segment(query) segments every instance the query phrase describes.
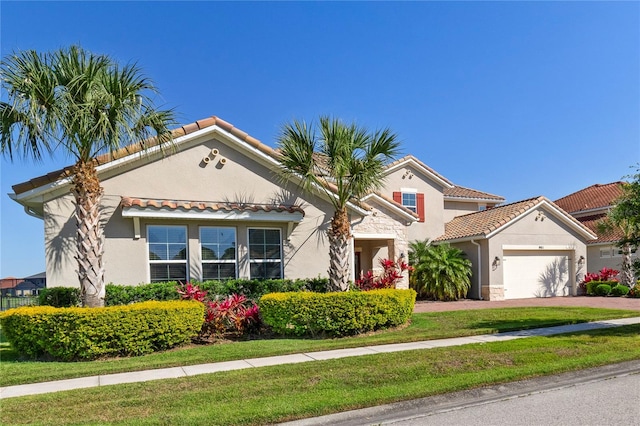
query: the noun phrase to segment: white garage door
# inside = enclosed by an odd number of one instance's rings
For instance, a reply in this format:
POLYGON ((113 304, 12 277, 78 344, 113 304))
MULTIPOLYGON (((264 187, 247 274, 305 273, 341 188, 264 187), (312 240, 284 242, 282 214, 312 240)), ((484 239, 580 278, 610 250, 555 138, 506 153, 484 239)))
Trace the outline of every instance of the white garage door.
POLYGON ((503 263, 505 299, 563 296, 571 295, 571 273, 569 259, 570 252, 530 251, 504 251, 503 263))

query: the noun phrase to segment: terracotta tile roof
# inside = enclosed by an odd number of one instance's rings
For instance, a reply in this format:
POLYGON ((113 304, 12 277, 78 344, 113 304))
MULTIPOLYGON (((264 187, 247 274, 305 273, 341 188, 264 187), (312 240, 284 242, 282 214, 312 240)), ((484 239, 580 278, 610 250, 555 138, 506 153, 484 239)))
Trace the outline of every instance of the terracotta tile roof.
POLYGON ((596 184, 588 187, 556 200, 555 203, 564 210, 572 214, 595 209, 608 207, 614 204, 616 200, 622 195, 622 186, 626 183, 619 181, 606 184, 596 184))
MULTIPOLYGON (((484 238, 494 231, 541 203, 546 202, 562 211, 543 195, 493 208, 456 217, 445 225, 445 233, 433 241, 443 241, 474 237, 484 238)), ((583 229, 588 230, 577 220, 566 213, 566 218, 583 229)))
POLYGON ((406 161, 411 160, 415 162, 448 184, 454 186, 449 180, 421 161, 417 158, 412 155, 407 155, 399 159, 388 164, 386 167, 388 169, 392 168, 406 161))
POLYGON ((546 199, 543 196, 529 199, 497 207, 456 217, 445 225, 445 233, 433 241, 443 241, 476 236, 479 237, 485 237, 492 232, 514 219, 541 202, 546 199))
POLYGON ((593 244, 604 243, 609 242, 614 243, 622 239, 623 235, 622 231, 616 228, 602 232, 598 228, 598 224, 608 215, 605 213, 581 217, 576 219, 581 223, 589 229, 598 236, 598 240, 588 241, 587 244, 593 244))
POLYGON ((145 198, 121 197, 121 207, 129 207, 152 208, 158 209, 165 208, 173 210, 177 210, 218 211, 234 211, 241 212, 250 211, 255 212, 260 211, 267 212, 290 213, 300 213, 304 216, 305 212, 300 206, 290 205, 254 204, 202 201, 172 200, 149 199, 145 198))
MULTIPOLYGON (((228 132, 247 143, 258 150, 278 160, 279 155, 275 150, 249 135, 245 132, 235 127, 231 124, 215 116, 212 116, 207 118, 188 124, 173 130, 172 135, 175 139, 215 125, 228 132)), ((72 165, 64 168, 32 179, 12 186, 13 190, 15 194, 20 194, 59 180, 71 176, 72 165)), ((104 154, 97 156, 95 160, 97 165, 102 165, 129 155, 143 151, 144 147, 148 148, 157 145, 157 139, 151 139, 141 143, 137 142, 110 153, 104 154)))
POLYGON ((498 202, 504 202, 505 200, 503 197, 496 195, 456 185, 452 188, 444 188, 444 196, 447 197, 465 198, 490 200, 498 202))

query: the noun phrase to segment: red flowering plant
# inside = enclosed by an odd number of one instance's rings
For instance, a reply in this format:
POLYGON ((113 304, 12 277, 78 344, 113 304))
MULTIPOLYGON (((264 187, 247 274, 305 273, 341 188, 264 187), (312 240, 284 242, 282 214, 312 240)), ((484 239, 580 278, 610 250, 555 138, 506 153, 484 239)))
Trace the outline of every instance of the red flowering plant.
POLYGON ((372 271, 368 271, 364 274, 355 282, 355 286, 362 291, 387 288, 395 288, 398 281, 402 279, 404 271, 410 271, 412 268, 401 259, 396 262, 390 259, 380 259, 380 265, 382 266, 383 270, 382 274, 376 276, 372 271))
POLYGON ((587 273, 584 277, 582 281, 578 286, 588 294, 590 294, 589 287, 595 288, 598 284, 595 284, 596 283, 614 282, 618 282, 618 279, 615 277, 619 274, 619 270, 604 267, 599 271, 595 273, 587 273), (588 283, 595 283, 592 284, 588 285, 588 283))
POLYGON ((229 335, 240 335, 244 333, 258 329, 260 325, 260 318, 258 306, 243 295, 235 294, 220 299, 208 300, 206 296, 208 292, 201 290, 198 286, 187 282, 187 283, 178 287, 177 290, 183 300, 196 300, 205 304, 205 320, 199 338, 201 340, 206 340, 216 336, 229 335))

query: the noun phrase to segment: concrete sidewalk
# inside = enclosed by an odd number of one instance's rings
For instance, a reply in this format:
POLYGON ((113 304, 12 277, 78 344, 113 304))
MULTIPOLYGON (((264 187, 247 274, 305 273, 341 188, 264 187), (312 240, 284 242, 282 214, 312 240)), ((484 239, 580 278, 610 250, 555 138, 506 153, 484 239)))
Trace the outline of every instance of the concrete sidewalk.
POLYGON ((420 350, 469 344, 503 341, 536 336, 547 336, 565 333, 624 326, 622 325, 640 324, 640 316, 631 318, 618 319, 509 332, 435 340, 361 347, 267 357, 188 366, 167 368, 96 376, 22 385, 10 386, 0 388, 0 399, 68 390, 112 385, 183 377, 227 371, 276 365, 281 365, 375 354, 413 350, 420 350))

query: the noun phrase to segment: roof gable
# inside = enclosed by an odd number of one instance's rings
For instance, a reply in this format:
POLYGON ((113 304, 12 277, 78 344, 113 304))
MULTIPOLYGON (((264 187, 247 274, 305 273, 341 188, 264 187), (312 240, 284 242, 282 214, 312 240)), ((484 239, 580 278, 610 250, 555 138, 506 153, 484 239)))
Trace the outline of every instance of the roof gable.
MULTIPOLYGON (((173 134, 176 151, 183 145, 203 135, 214 134, 225 135, 226 139, 234 141, 246 153, 260 158, 275 170, 279 165, 280 154, 274 149, 262 143, 257 139, 227 122, 215 116, 191 123, 174 130, 173 134)), ((50 190, 70 183, 72 166, 62 169, 13 186, 15 194, 12 198, 19 202, 35 195, 39 195, 50 190)), ((148 148, 143 155, 143 145, 135 143, 120 149, 111 154, 102 154, 95 159, 99 173, 125 164, 148 161, 151 155, 160 151, 160 147, 152 142, 145 144, 148 148)), ((355 200, 351 200, 348 205, 350 209, 354 210, 361 214, 367 214, 371 208, 366 203, 355 200)), ((332 182, 325 181, 323 185, 328 191, 317 188, 320 193, 329 196, 332 192, 336 192, 336 187, 332 182)))
POLYGON ((613 205, 618 198, 623 194, 622 188, 625 182, 619 181, 606 184, 596 184, 583 189, 556 200, 555 203, 564 210, 572 214, 601 209, 606 209, 613 205))
POLYGON ((442 241, 461 240, 478 238, 480 239, 489 238, 527 214, 533 209, 544 206, 555 216, 589 240, 597 238, 591 231, 574 218, 565 212, 545 197, 541 196, 493 208, 456 217, 445 225, 445 233, 433 241, 442 241))
POLYGON ((454 187, 453 183, 412 155, 408 155, 387 165, 384 173, 387 175, 403 167, 410 165, 421 173, 425 177, 435 182, 444 188, 452 188, 454 187))

